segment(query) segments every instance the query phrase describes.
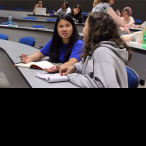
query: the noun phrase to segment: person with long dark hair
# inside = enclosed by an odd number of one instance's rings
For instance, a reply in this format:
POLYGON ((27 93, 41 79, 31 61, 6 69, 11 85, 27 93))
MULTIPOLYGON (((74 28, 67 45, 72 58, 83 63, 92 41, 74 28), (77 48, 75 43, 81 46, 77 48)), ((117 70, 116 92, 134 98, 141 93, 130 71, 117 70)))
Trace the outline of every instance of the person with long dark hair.
POLYGON ((82 23, 82 16, 81 12, 82 14, 82 9, 80 5, 78 4, 73 8, 71 13, 68 13, 73 19, 76 23, 82 23))
POLYGON ((49 56, 49 61, 55 63, 59 63, 59 62, 63 63, 60 67, 58 64, 51 68, 44 69, 45 71, 50 72, 54 72, 59 71, 59 68, 63 66, 69 66, 74 64, 80 61, 80 54, 83 52, 81 51, 84 46, 84 42, 80 39, 79 40, 79 35, 75 24, 72 18, 68 15, 60 15, 56 21, 54 30, 53 37, 41 50, 35 53, 30 56, 26 56, 25 54, 21 54, 21 59, 23 63, 27 63, 40 60, 46 56, 49 56))
POLYGON ((73 65, 74 66, 66 67, 62 67, 59 71, 61 75, 67 75, 69 79, 69 81, 75 85, 76 85, 83 88, 128 88, 128 81, 126 67, 127 62, 131 59, 132 55, 130 49, 124 41, 119 36, 117 27, 114 21, 110 15, 104 12, 95 12, 90 14, 89 14, 83 30, 83 32, 85 47, 84 53, 81 55, 82 61, 73 65))

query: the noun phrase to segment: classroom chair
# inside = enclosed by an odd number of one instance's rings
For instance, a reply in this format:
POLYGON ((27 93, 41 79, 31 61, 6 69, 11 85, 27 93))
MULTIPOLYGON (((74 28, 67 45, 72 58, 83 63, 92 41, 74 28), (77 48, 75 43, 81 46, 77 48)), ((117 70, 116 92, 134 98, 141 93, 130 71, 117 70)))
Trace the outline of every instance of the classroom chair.
POLYGON ((13 8, 13 10, 23 10, 23 8, 18 7, 14 7, 16 8, 13 8))
POLYGON ((4 73, 0 71, 0 88, 10 88, 9 82, 8 81, 4 73))
POLYGON ((51 14, 50 12, 50 16, 53 16, 55 14, 51 14))
POLYGON ((6 7, 0 6, 0 9, 6 9, 6 7))
POLYGON ((29 20, 37 20, 37 18, 33 17, 25 17, 22 19, 29 20))
POLYGON ((4 40, 8 40, 8 36, 4 34, 0 34, 0 39, 4 40))
POLYGON ((83 12, 80 14, 84 15, 88 15, 88 13, 87 12, 83 12))
MULTIPOLYGON (((8 25, 8 22, 3 22, 5 23, 1 23, 1 25, 8 25)), ((19 25, 16 23, 12 23, 12 25, 19 25)))
POLYGON ((33 25, 32 28, 45 28, 45 26, 39 25, 33 25))
POLYGON ((130 67, 126 67, 128 78, 128 87, 131 88, 138 88, 139 85, 144 86, 145 86, 145 81, 141 79, 140 78, 138 74, 132 69, 130 67))
POLYGON ((47 10, 48 13, 54 13, 56 11, 52 10, 47 10))
POLYGON ((29 37, 22 37, 21 39, 20 37, 19 43, 24 44, 29 46, 34 47, 36 42, 35 38, 29 37))
POLYGON ((46 19, 46 21, 54 21, 54 22, 58 19, 52 19, 54 18, 50 19, 46 19))
POLYGON ((135 24, 142 24, 142 20, 137 19, 133 20, 135 21, 135 24))

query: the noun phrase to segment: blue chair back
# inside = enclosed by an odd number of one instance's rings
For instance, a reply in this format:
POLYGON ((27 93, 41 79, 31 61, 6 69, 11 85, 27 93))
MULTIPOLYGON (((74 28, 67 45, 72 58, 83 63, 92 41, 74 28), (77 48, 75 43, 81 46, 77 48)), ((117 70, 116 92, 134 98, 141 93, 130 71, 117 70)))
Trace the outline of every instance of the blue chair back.
POLYGON ((134 20, 136 24, 142 24, 142 20, 134 19, 136 20, 134 20))
POLYGON ((140 82, 140 79, 137 73, 132 69, 128 67, 126 67, 128 78, 128 87, 131 88, 137 88, 140 82))
POLYGON ((88 13, 87 12, 83 12, 80 14, 84 15, 88 15, 88 13))
POLYGON ((4 40, 8 40, 8 36, 4 34, 0 34, 0 39, 4 40))
POLYGON ((54 13, 56 11, 52 10, 47 10, 48 13, 54 13))
POLYGON ((54 19, 52 18, 53 19, 50 18, 45 20, 48 21, 54 21, 54 22, 58 19, 54 19))
POLYGON ((30 37, 22 37, 19 41, 19 43, 23 44, 34 47, 36 42, 36 40, 34 38, 30 37))
POLYGON ((6 7, 0 6, 0 9, 6 9, 6 7))
POLYGON ((32 28, 45 28, 45 26, 39 25, 33 25, 32 28))
POLYGON ((12 9, 14 10, 23 10, 23 8, 16 7, 14 8, 12 9))
POLYGON ((22 19, 29 20, 37 20, 37 18, 33 17, 25 17, 22 19))
MULTIPOLYGON (((1 25, 8 25, 8 22, 3 22, 5 23, 1 23, 1 25)), ((16 23, 12 23, 12 25, 19 25, 16 23)))

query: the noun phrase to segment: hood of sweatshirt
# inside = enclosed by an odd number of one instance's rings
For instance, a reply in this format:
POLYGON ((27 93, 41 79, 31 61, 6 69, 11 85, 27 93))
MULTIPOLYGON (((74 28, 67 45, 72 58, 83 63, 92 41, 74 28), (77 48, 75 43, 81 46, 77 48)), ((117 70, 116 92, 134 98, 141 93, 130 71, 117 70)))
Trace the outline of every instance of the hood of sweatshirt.
POLYGON ((126 48, 123 47, 125 46, 120 45, 122 46, 118 46, 115 42, 107 41, 102 41, 102 42, 94 46, 93 48, 98 49, 100 47, 105 47, 113 51, 119 58, 123 60, 123 62, 127 62, 129 57, 129 53, 126 48))

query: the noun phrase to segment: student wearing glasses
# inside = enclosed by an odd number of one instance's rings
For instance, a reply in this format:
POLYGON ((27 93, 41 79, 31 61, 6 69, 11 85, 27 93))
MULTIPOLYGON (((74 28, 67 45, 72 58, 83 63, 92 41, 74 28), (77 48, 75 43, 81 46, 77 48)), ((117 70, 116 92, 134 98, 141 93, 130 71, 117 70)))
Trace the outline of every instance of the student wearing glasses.
POLYGON ((41 60, 42 59, 46 56, 49 56, 49 61, 55 63, 63 63, 60 66, 57 64, 52 68, 45 68, 44 70, 47 72, 56 72, 60 70, 58 69, 64 66, 70 66, 80 61, 81 61, 80 56, 83 53, 84 43, 80 38, 75 24, 72 18, 68 15, 59 15, 59 16, 55 24, 54 32, 53 34, 53 38, 49 40, 47 44, 39 51, 29 56, 24 55, 26 54, 21 54, 21 61, 24 63, 29 63, 35 61, 41 60))
POLYGON ((71 8, 69 6, 68 2, 65 0, 61 2, 61 8, 56 12, 53 14, 55 15, 59 14, 62 15, 66 14, 71 13, 71 8))
POLYGON ((121 15, 120 11, 118 10, 117 9, 117 13, 121 19, 125 27, 132 27, 132 28, 136 27, 134 19, 132 16, 132 9, 129 7, 125 7, 122 12, 122 16, 123 16, 122 18, 121 15))
MULTIPOLYGON (((34 14, 35 14, 36 8, 43 8, 43 4, 42 0, 37 0, 37 3, 34 8, 33 13, 34 14)), ((51 15, 48 13, 47 12, 47 8, 46 10, 46 15, 49 16, 51 15)))

